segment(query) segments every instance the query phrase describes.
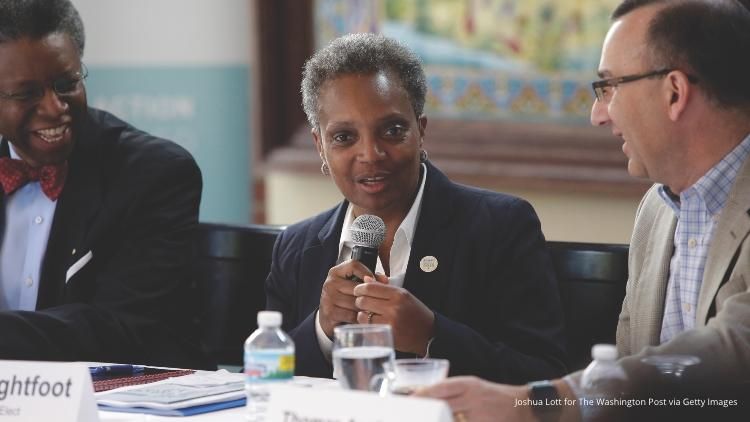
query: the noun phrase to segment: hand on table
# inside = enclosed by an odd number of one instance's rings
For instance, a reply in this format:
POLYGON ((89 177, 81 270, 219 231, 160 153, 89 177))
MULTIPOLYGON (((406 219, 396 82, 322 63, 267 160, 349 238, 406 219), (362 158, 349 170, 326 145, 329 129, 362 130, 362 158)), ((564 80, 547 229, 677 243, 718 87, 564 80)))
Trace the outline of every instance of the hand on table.
POLYGON ((519 405, 519 400, 528 399, 528 387, 496 384, 472 376, 470 377, 453 377, 435 385, 417 390, 416 396, 446 400, 454 414, 454 421, 459 422, 488 422, 511 421, 537 421, 529 405, 519 405))

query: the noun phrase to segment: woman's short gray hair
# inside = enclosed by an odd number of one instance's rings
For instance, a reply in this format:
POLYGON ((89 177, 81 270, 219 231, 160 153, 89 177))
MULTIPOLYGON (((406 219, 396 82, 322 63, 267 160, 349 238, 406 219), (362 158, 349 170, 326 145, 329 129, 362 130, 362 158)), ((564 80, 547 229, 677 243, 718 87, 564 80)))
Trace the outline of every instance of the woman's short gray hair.
POLYGON ((324 48, 315 53, 305 64, 301 89, 303 100, 303 106, 309 122, 314 129, 319 123, 318 115, 319 109, 318 101, 322 84, 344 74, 373 74, 383 71, 388 72, 398 77, 409 98, 416 116, 419 117, 423 112, 427 88, 425 75, 419 57, 410 49, 402 43, 379 34, 365 33, 344 35, 334 40, 324 48))

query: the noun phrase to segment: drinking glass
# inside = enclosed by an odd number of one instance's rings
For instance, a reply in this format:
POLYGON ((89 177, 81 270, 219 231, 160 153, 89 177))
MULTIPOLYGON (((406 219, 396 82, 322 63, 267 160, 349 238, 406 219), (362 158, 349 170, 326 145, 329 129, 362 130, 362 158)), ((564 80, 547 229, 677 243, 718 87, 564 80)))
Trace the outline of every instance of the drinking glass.
POLYGON ((408 395, 414 392, 417 388, 429 386, 437 383, 443 380, 447 377, 449 368, 449 361, 445 359, 398 359, 392 362, 387 362, 384 364, 385 374, 377 376, 371 383, 371 388, 375 391, 379 391, 381 395, 390 394, 408 395), (377 382, 378 378, 382 380, 382 384, 377 382))
POLYGON ((687 367, 700 363, 700 358, 690 355, 651 355, 641 359, 641 362, 656 367, 662 375, 664 377, 668 380, 675 383, 679 383, 683 373, 687 367))
POLYGON ((369 391, 372 379, 375 375, 383 374, 385 370, 383 364, 391 362, 394 358, 393 339, 390 325, 382 324, 351 324, 334 327, 333 363, 334 367, 334 376, 338 379, 341 386, 346 389, 369 391))

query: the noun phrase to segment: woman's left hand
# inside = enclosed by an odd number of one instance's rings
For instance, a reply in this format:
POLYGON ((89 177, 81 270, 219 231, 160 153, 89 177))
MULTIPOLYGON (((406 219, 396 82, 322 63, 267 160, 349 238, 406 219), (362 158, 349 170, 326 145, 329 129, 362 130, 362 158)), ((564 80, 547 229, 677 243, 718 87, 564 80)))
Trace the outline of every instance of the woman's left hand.
POLYGON ((405 289, 389 285, 387 277, 381 274, 376 274, 376 279, 366 276, 363 283, 355 287, 353 292, 356 297, 355 304, 360 311, 357 316, 358 323, 374 323, 391 325, 393 333, 395 349, 404 352, 414 353, 420 356, 425 356, 428 340, 433 337, 434 321, 434 314, 427 306, 405 289), (370 312, 374 314, 370 317, 370 312))

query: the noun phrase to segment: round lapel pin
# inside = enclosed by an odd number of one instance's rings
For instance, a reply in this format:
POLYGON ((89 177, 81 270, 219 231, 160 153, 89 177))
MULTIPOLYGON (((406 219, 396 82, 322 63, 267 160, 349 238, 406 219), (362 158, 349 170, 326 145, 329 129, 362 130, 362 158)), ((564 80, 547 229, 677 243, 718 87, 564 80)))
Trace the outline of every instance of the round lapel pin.
POLYGON ((420 261, 420 269, 425 272, 428 273, 432 272, 436 270, 438 266, 438 261, 436 257, 432 256, 424 256, 420 261))

